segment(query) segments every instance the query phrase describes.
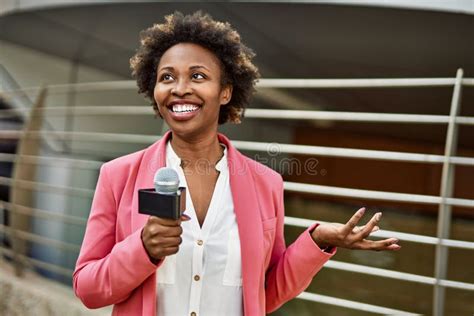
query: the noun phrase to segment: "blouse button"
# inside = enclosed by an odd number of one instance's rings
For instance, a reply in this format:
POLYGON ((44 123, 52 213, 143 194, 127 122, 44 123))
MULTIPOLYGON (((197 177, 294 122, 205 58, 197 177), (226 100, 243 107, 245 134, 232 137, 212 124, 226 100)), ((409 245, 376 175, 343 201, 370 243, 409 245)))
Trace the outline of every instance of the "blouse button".
POLYGON ((195 281, 199 281, 200 280, 200 276, 199 275, 195 275, 194 278, 195 281))
POLYGON ((203 240, 197 240, 197 244, 200 246, 204 245, 203 244, 203 240))
POLYGON ((192 312, 191 311, 190 316, 196 316, 198 315, 194 312, 192 312))

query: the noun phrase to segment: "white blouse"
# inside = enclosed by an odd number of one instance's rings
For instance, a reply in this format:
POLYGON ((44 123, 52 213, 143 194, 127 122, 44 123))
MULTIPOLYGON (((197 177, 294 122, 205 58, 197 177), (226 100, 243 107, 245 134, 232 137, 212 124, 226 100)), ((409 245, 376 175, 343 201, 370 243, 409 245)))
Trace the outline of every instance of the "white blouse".
POLYGON ((187 192, 185 213, 191 217, 190 221, 182 222, 183 233, 181 237, 183 241, 177 254, 167 257, 157 271, 157 316, 178 316, 182 315, 199 316, 243 315, 243 308, 240 239, 235 215, 229 179, 229 170, 227 162, 227 151, 225 147, 223 158, 216 164, 216 168, 220 173, 217 180, 206 217, 200 228, 181 164, 181 160, 176 154, 168 141, 166 149, 166 166, 177 170, 180 180, 180 186, 186 187, 187 192))

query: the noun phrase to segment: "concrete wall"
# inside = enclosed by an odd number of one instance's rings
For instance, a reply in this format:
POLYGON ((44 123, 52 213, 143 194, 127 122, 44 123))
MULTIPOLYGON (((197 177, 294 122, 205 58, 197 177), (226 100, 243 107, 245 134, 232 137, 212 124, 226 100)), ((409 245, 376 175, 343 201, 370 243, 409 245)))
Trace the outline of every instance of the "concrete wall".
MULTIPOLYGON (((301 1, 293 1, 282 1, 287 3, 296 2, 328 3, 334 5, 334 4, 362 6, 391 7, 407 9, 428 10, 450 12, 461 12, 470 14, 474 14, 474 7, 471 0, 458 0, 454 1, 438 0, 419 0, 415 1, 405 0, 393 0, 389 1, 383 0, 323 0, 301 1)), ((33 0, 0 0, 0 15, 22 10, 33 10, 42 8, 64 6, 71 6, 81 4, 91 5, 101 3, 105 3, 144 2, 142 1, 104 0, 84 0, 80 1, 74 0, 44 0, 40 2, 33 0)), ((263 1, 253 1, 256 2, 265 2, 263 1)))

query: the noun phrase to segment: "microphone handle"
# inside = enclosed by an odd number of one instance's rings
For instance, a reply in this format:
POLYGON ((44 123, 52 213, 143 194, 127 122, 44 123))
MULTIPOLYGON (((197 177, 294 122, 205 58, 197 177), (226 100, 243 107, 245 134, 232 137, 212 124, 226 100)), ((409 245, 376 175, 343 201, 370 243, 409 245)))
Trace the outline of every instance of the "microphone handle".
POLYGON ((180 218, 186 208, 186 187, 180 187, 177 194, 164 194, 156 192, 154 188, 150 189, 139 189, 139 205, 138 210, 140 214, 146 214, 164 218, 174 219, 175 220, 180 218))

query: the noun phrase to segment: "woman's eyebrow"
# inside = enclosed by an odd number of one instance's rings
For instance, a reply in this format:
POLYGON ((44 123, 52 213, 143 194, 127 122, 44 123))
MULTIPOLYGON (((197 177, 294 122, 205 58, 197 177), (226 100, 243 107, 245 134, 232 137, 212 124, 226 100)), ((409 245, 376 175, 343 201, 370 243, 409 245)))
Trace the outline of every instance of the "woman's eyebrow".
POLYGON ((209 71, 210 70, 206 67, 202 65, 194 65, 196 66, 192 66, 188 69, 194 70, 195 69, 201 68, 205 69, 209 71))
MULTIPOLYGON (((201 68, 205 69, 209 71, 210 70, 206 67, 202 65, 194 65, 189 67, 190 70, 193 70, 201 68)), ((162 67, 159 71, 167 70, 172 71, 176 70, 173 68, 175 67, 169 66, 164 66, 166 67, 162 67)))
POLYGON ((164 70, 168 70, 172 71, 175 69, 173 67, 167 66, 168 67, 163 67, 160 69, 158 70, 160 71, 164 70))

